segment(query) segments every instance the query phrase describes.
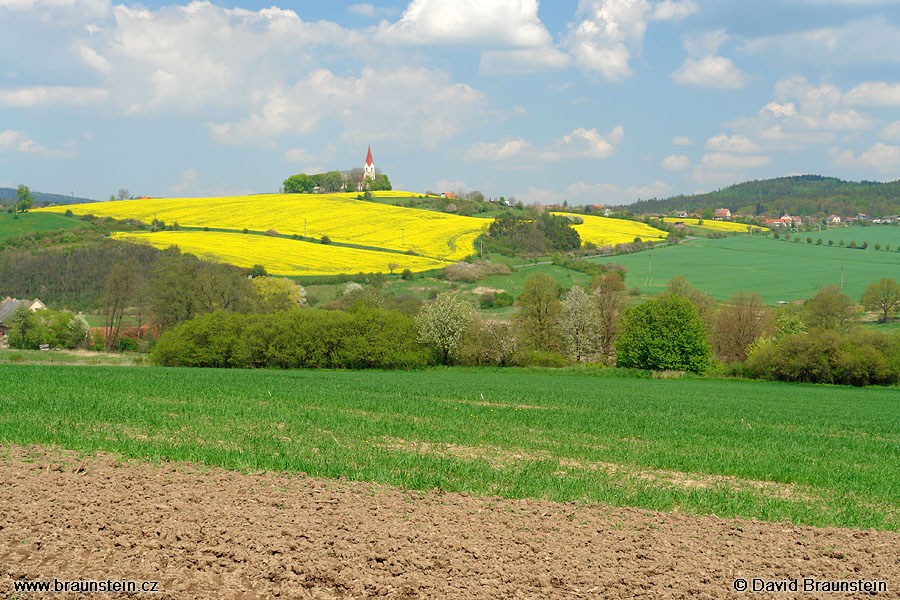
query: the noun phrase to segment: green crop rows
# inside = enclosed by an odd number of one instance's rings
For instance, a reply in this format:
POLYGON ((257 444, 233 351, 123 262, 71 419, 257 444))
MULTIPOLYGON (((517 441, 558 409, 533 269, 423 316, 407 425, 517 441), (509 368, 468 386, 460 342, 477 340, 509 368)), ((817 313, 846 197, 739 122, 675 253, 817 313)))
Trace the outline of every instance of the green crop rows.
MULTIPOLYGON (((662 247, 633 254, 613 257, 603 260, 624 264, 628 269, 626 283, 627 287, 638 286, 649 293, 663 292, 667 279, 682 274, 690 283, 720 300, 726 300, 740 289, 759 292, 767 303, 809 298, 821 287, 831 284, 840 285, 843 268, 844 291, 857 301, 867 285, 883 277, 891 277, 900 281, 900 253, 894 252, 840 248, 837 243, 829 248, 823 232, 800 233, 801 239, 799 243, 755 236, 730 237, 722 239, 697 239, 674 246, 662 247), (816 245, 817 237, 823 237, 823 246, 816 245), (813 244, 804 244, 806 237, 812 237, 813 244)), ((849 228, 842 234, 848 242, 855 239, 860 246, 865 239, 874 247, 874 235, 866 235, 869 230, 884 230, 879 239, 893 234, 898 237, 891 249, 900 248, 900 229, 884 228, 849 228)))
POLYGON ((54 445, 86 452, 104 450, 139 459, 192 461, 234 469, 294 471, 325 477, 342 477, 408 487, 569 501, 582 501, 813 524, 900 529, 900 476, 900 400, 896 391, 733 381, 633 379, 535 371, 450 369, 421 372, 292 372, 197 370, 129 367, 5 365, 0 371, 0 444, 54 445))

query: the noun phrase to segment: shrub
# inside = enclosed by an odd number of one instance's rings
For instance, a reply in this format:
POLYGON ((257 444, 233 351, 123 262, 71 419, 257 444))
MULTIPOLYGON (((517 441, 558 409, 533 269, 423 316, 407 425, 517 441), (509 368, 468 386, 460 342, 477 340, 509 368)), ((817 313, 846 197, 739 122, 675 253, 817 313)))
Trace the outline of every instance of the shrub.
POLYGON ((462 261, 447 266, 444 270, 444 278, 450 281, 458 281, 473 282, 486 277, 494 275, 507 275, 512 273, 510 267, 506 265, 487 261, 475 261, 471 263, 462 261))
POLYGON ((324 244, 330 244, 331 242, 331 240, 329 236, 325 235, 323 235, 320 240, 321 243, 324 244))
POLYGON ((830 239, 829 241, 828 239, 828 244, 829 246, 833 246, 834 244, 834 240, 830 239))
POLYGON ((247 234, 249 232, 248 228, 243 228, 242 233, 247 234))
POLYGON ((501 291, 501 292, 494 294, 494 307, 499 308, 503 308, 508 307, 513 305, 516 299, 509 292, 505 291, 501 291))
POLYGON ((272 229, 269 229, 264 232, 264 235, 275 237, 279 235, 279 234, 276 230, 272 229))
POLYGON ((625 310, 622 316, 622 330, 616 343, 617 355, 617 366, 656 370, 682 370, 702 373, 708 368, 710 359, 710 345, 706 337, 706 328, 697 310, 689 300, 669 293, 625 310))
POLYGON ((402 271, 401 275, 401 279, 406 280, 410 280, 414 278, 414 274, 413 273, 410 269, 407 268, 402 271))

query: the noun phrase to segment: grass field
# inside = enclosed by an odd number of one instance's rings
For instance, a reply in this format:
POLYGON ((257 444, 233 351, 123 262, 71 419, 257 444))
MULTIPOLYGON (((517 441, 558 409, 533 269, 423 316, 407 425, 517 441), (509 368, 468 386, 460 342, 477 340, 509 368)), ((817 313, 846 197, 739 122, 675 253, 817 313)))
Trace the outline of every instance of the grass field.
POLYGON ((844 292, 858 301, 866 286, 884 276, 900 280, 900 252, 869 251, 790 242, 757 236, 741 236, 715 240, 701 239, 633 254, 594 260, 621 263, 627 267, 626 286, 640 286, 643 291, 655 293, 663 291, 667 280, 676 275, 684 275, 689 282, 720 300, 726 300, 739 289, 758 292, 767 303, 809 298, 822 286, 841 283, 841 271, 843 267, 844 292), (648 267, 652 273, 652 281, 648 277, 648 267))
POLYGON ((5 365, 0 371, 0 444, 53 445, 85 452, 104 450, 139 459, 193 461, 232 469, 298 471, 317 476, 371 481, 425 490, 465 491, 476 494, 578 501, 812 524, 900 530, 900 402, 895 389, 860 389, 736 381, 637 379, 590 376, 568 372, 454 369, 419 372, 289 372, 73 366, 5 365))
POLYGON ((20 214, 18 219, 14 219, 14 215, 6 212, 0 213, 0 242, 10 237, 22 235, 35 231, 50 231, 84 226, 84 223, 76 219, 64 216, 63 214, 45 213, 31 211, 20 214))
POLYGON ((821 231, 800 233, 801 238, 810 237, 815 241, 821 237, 826 245, 829 240, 833 240, 835 245, 839 245, 840 240, 844 240, 847 245, 854 240, 859 247, 866 241, 874 248, 875 243, 881 244, 882 248, 889 244, 894 251, 900 249, 900 226, 890 225, 871 226, 858 226, 836 227, 821 231))

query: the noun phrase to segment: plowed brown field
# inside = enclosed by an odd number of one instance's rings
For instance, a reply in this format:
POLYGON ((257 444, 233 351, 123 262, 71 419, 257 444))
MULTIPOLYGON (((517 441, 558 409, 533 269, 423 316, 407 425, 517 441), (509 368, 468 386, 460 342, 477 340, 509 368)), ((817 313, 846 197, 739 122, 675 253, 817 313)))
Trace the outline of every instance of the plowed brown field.
MULTIPOLYGON (((69 451, 0 446, 0 597, 38 598, 46 594, 13 594, 13 580, 159 580, 161 594, 98 594, 92 597, 197 598, 684 598, 753 597, 732 591, 734 578, 879 579, 888 585, 887 597, 898 597, 900 584, 900 533, 831 529, 584 505, 477 497, 460 494, 411 492, 373 484, 316 479, 300 474, 240 473, 181 463, 149 464, 121 460, 107 453, 83 458, 69 451)), ((801 594, 800 598, 847 598, 847 594, 801 594)))

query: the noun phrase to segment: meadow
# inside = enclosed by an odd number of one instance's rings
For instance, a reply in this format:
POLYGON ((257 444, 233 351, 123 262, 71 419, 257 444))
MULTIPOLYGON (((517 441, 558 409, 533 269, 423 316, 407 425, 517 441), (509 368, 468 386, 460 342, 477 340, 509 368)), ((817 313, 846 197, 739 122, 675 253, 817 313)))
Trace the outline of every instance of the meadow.
POLYGON ((183 460, 232 469, 301 472, 316 476, 376 482, 422 490, 462 491, 478 495, 574 501, 799 523, 900 530, 900 481, 895 474, 900 452, 900 404, 895 391, 755 382, 605 377, 573 371, 445 369, 418 372, 250 371, 140 367, 93 367, 8 364, 0 370, 0 444, 57 446, 82 452, 107 451, 142 460, 183 460))
POLYGON ((150 233, 144 232, 119 232, 114 234, 113 238, 136 243, 144 243, 162 249, 175 245, 185 252, 204 258, 248 268, 258 264, 263 264, 269 274, 288 276, 332 275, 348 272, 390 272, 389 264, 395 264, 394 272, 398 273, 406 269, 416 272, 444 267, 448 263, 430 258, 397 252, 378 251, 254 234, 245 234, 237 232, 163 231, 150 233))
MULTIPOLYGON (((664 290, 667 279, 682 274, 690 283, 721 301, 726 300, 740 289, 758 292, 768 304, 809 298, 821 287, 831 284, 840 285, 843 271, 843 291, 858 301, 866 286, 884 276, 900 280, 900 253, 882 251, 853 249, 780 240, 755 235, 712 239, 702 238, 638 253, 593 260, 620 263, 629 268, 625 281, 628 287, 636 286, 646 293, 658 293, 664 290)), ((818 231, 801 234, 804 239, 808 235, 816 239, 818 231)))
POLYGON ((633 242, 639 237, 643 241, 663 241, 668 234, 664 231, 652 227, 642 222, 580 214, 556 212, 552 214, 581 218, 584 223, 572 225, 579 234, 583 242, 590 242, 595 244, 599 247, 633 242))
POLYGON ((13 214, 4 212, 0 213, 0 242, 12 237, 34 232, 52 231, 85 226, 82 221, 59 214, 43 213, 30 211, 25 213, 20 213, 18 219, 15 219, 13 214))
MULTIPOLYGON (((279 194, 213 198, 185 198, 139 199, 44 208, 39 210, 51 212, 70 210, 77 215, 91 214, 119 219, 136 219, 149 224, 156 218, 170 225, 175 222, 184 227, 261 231, 274 230, 283 235, 297 235, 318 239, 325 235, 333 241, 400 252, 410 251, 437 260, 458 261, 472 253, 474 240, 488 224, 486 220, 431 211, 427 211, 359 200, 356 193, 335 193, 331 194, 279 194)), ((344 272, 357 272, 361 268, 347 263, 344 272)))

